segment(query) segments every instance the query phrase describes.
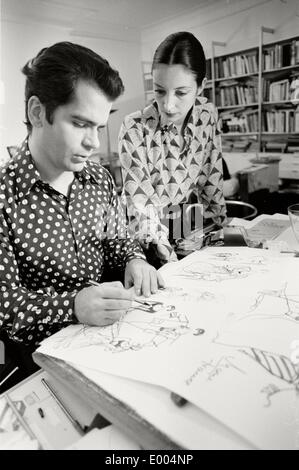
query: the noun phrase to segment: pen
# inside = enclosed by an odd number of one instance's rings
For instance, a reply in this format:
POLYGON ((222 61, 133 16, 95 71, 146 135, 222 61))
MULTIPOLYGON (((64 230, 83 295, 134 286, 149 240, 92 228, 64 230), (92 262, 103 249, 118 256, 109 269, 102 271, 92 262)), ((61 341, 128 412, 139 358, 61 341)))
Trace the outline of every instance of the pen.
POLYGON ((292 251, 291 250, 289 251, 280 251, 280 253, 289 254, 291 254, 295 257, 299 257, 299 251, 294 251, 296 250, 292 251))
POLYGON ((19 369, 19 367, 15 367, 0 383, 0 387, 1 386, 7 381, 9 377, 19 369))
MULTIPOLYGON (((133 301, 138 303, 142 305, 145 305, 151 307, 152 305, 151 303, 144 301, 133 299, 133 301)), ((101 286, 101 284, 96 281, 92 280, 88 280, 88 283, 94 286, 101 286)))
POLYGON ((5 398, 10 407, 13 411, 18 420, 26 431, 30 437, 32 439, 37 440, 37 438, 29 426, 26 421, 20 413, 16 407, 13 402, 7 394, 5 397, 5 398))
POLYGON ((188 403, 188 400, 181 396, 173 392, 171 392, 171 398, 175 405, 179 407, 181 407, 188 403))
POLYGON ((57 395, 49 384, 45 379, 41 379, 42 383, 53 398, 64 413, 72 423, 73 425, 77 430, 80 434, 85 434, 84 430, 80 424, 71 414, 60 400, 57 395))

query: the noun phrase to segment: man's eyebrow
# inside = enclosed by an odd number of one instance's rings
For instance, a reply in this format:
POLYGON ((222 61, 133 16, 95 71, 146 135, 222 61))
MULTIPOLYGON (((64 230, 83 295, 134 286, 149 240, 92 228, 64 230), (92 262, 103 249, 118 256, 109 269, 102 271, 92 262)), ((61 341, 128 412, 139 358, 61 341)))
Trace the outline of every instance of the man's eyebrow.
POLYGON ((72 114, 72 118, 86 123, 91 126, 95 126, 99 129, 106 127, 104 126, 106 125, 101 125, 97 126, 97 124, 93 121, 88 119, 81 115, 74 114, 73 116, 72 114))

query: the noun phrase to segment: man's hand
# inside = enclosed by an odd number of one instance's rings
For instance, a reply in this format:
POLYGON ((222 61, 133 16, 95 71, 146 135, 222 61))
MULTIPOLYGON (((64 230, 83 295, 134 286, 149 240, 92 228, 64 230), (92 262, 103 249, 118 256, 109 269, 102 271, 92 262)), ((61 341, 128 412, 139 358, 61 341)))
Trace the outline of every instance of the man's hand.
POLYGON ((164 281, 160 273, 152 266, 145 261, 141 259, 133 259, 127 263, 125 271, 125 287, 128 288, 134 286, 135 293, 138 295, 143 295, 147 297, 157 292, 160 287, 165 287, 164 281))
POLYGON ((115 282, 109 282, 103 283, 98 286, 93 286, 82 289, 75 297, 75 314, 80 323, 95 326, 106 326, 112 324, 120 319, 132 305, 132 301, 135 296, 133 292, 125 289, 120 281, 115 282))

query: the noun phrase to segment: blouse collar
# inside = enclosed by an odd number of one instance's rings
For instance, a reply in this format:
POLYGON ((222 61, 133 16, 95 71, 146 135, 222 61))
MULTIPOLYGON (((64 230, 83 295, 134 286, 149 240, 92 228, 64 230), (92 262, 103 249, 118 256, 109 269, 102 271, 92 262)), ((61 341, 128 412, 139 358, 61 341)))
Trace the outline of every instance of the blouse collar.
MULTIPOLYGON (((167 125, 162 126, 161 121, 161 116, 158 109, 158 105, 156 101, 154 101, 145 108, 143 113, 146 125, 147 123, 155 132, 159 130, 163 133, 173 131, 174 124, 167 125)), ((190 136, 191 138, 194 136, 195 130, 199 124, 199 116, 201 112, 202 107, 208 100, 204 97, 198 96, 196 99, 194 104, 191 109, 188 113, 187 120, 184 131, 184 136, 190 136)))

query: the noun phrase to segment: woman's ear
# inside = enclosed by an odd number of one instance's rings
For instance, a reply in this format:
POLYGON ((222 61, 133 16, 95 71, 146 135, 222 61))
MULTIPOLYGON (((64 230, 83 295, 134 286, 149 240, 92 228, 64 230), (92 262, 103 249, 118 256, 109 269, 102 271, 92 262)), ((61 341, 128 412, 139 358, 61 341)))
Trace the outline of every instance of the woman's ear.
POLYGON ((202 82, 200 86, 199 86, 197 91, 197 95, 200 95, 204 89, 206 85, 207 81, 207 78, 205 77, 202 82))
POLYGON ((28 118, 33 128, 35 128, 33 127, 39 128, 43 126, 44 116, 44 106, 40 101, 38 97, 34 95, 29 98, 27 106, 27 110, 28 118))

